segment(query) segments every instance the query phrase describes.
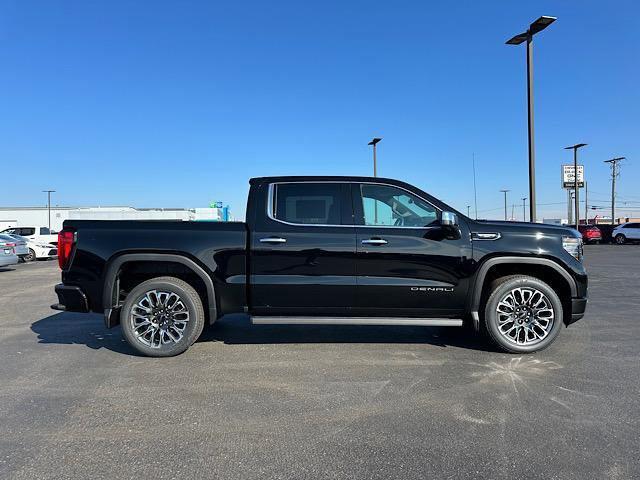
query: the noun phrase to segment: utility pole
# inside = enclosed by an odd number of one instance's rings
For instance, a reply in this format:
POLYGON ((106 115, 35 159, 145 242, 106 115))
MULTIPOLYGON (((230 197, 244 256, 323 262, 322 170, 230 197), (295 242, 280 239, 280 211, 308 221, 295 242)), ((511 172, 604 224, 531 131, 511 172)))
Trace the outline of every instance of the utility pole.
POLYGON ((47 193, 48 201, 48 226, 50 232, 51 230, 51 193, 57 192, 54 190, 43 190, 42 193, 47 193))
POLYGON ((522 202, 523 216, 523 222, 526 222, 526 212, 525 203, 527 199, 528 198, 525 197, 521 198, 522 202))
POLYGON ((470 207, 472 206, 468 205, 467 206, 467 217, 471 218, 470 217, 470 207))
POLYGON ((620 174, 617 168, 617 164, 621 161, 625 159, 625 157, 618 157, 605 161, 605 163, 609 163, 611 165, 612 173, 612 182, 611 205, 611 222, 614 226, 615 218, 615 193, 616 177, 620 174))
POLYGON ((507 189, 502 189, 499 191, 504 193, 504 220, 507 221, 507 192, 511 191, 507 189))
POLYGON ((533 36, 543 30, 556 20, 556 17, 542 16, 532 23, 526 31, 515 36, 508 40, 505 44, 514 45, 518 45, 526 41, 527 69, 527 94, 528 116, 528 147, 529 169, 529 188, 530 210, 530 222, 536 223, 536 204, 535 181, 535 157, 534 134, 534 121, 533 108, 534 104, 533 87, 533 36))

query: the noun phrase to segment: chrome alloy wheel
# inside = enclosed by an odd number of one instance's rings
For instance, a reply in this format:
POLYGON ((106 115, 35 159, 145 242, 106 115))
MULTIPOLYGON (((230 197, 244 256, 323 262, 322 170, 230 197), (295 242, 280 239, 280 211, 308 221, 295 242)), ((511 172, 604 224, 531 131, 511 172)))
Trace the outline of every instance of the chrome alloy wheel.
POLYGON ((179 295, 173 292, 151 290, 142 295, 140 299, 132 308, 129 316, 134 335, 138 341, 152 348, 159 348, 164 345, 172 343, 177 343, 182 339, 189 320, 189 312, 179 295))
POLYGON ((552 303, 541 291, 531 287, 519 287, 511 290, 502 297, 496 308, 498 319, 498 329, 501 335, 510 342, 519 345, 532 345, 540 342, 551 332, 555 319, 555 313, 552 303))

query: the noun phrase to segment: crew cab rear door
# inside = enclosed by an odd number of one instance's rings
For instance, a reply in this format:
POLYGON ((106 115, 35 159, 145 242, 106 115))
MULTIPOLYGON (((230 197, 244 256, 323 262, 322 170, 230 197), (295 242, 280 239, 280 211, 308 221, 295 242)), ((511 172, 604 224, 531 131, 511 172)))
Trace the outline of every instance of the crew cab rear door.
POLYGON ((354 304, 356 283, 355 272, 356 237, 349 184, 341 182, 279 182, 263 185, 256 208, 254 228, 251 233, 250 258, 250 310, 254 315, 324 315, 339 314, 348 315, 354 304))
POLYGON ((469 255, 469 237, 464 224, 460 227, 465 230, 459 238, 452 238, 439 224, 441 212, 438 208, 416 194, 398 186, 379 183, 353 183, 352 190, 357 238, 357 253, 356 269, 358 285, 356 304, 362 315, 415 316, 455 315, 463 311, 468 287, 468 280, 463 271, 464 255, 469 255))

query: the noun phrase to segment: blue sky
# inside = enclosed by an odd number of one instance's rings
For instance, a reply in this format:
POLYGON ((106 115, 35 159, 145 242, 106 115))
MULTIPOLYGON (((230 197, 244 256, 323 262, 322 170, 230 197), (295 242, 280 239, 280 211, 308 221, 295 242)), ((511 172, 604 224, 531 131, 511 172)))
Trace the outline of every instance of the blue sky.
POLYGON ((249 176, 286 174, 371 174, 371 153, 366 144, 373 135, 384 137, 379 146, 379 175, 410 181, 463 211, 473 202, 471 159, 475 151, 480 217, 502 217, 502 188, 512 189, 510 204, 527 194, 527 166, 525 49, 503 44, 540 15, 555 15, 559 20, 535 39, 535 105, 539 216, 563 216, 566 196, 560 188, 560 165, 572 157, 563 147, 580 141, 590 144, 580 152, 590 187, 590 204, 607 206, 610 189, 609 170, 602 160, 626 155, 618 190, 620 205, 640 215, 640 192, 637 187, 640 171, 640 43, 640 3, 633 1, 497 1, 415 2, 395 1, 253 2, 1 1, 0 8, 0 163, 4 165, 1 205, 41 205, 47 201, 41 189, 55 188, 54 203, 62 205, 129 205, 141 207, 203 207, 213 200, 225 200, 236 215, 243 215, 249 176))

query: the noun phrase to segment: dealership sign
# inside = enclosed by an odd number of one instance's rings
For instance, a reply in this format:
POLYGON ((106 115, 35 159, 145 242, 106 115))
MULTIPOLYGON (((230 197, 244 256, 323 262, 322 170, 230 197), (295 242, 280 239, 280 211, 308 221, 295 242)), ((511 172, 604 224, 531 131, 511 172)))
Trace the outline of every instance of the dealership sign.
MULTIPOLYGON (((562 171, 561 169, 562 177, 562 188, 575 188, 575 171, 573 165, 562 165, 562 171)), ((578 187, 583 189, 584 185, 584 165, 577 165, 578 173, 578 187)))

